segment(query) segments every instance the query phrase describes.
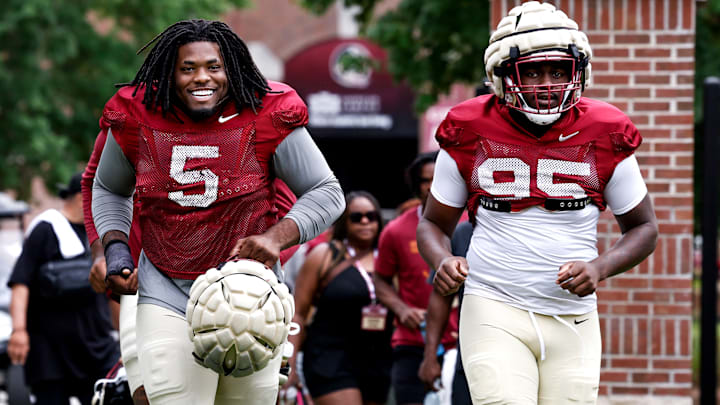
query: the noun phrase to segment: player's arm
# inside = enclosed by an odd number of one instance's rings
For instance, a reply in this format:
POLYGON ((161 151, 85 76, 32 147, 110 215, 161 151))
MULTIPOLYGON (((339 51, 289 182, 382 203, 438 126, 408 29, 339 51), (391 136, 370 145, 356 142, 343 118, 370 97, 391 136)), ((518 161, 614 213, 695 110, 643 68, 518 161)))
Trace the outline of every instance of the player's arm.
POLYGON ((111 130, 108 130, 108 135, 96 170, 92 193, 92 212, 95 225, 103 245, 107 266, 106 282, 115 293, 122 294, 134 294, 137 289, 137 276, 128 244, 128 239, 132 218, 133 203, 132 199, 135 183, 135 171, 112 135, 111 130))
POLYGON ((437 291, 434 288, 430 295, 426 320, 426 333, 423 360, 419 368, 418 375, 420 379, 429 390, 437 391, 437 387, 434 386, 434 382, 440 377, 441 371, 441 366, 437 358, 437 349, 440 343, 443 332, 448 322, 454 295, 443 296, 437 291))
POLYGON ((628 270, 640 263, 655 249, 658 233, 657 222, 650 197, 648 193, 635 157, 633 154, 618 164, 604 192, 604 198, 614 213, 622 234, 619 240, 609 249, 590 262, 571 262, 561 265, 556 282, 563 288, 581 297, 593 293, 600 281, 628 270))
POLYGON ((451 249, 451 236, 462 214, 467 197, 467 188, 454 161, 447 152, 441 150, 436 161, 433 184, 426 203, 424 212, 417 229, 417 236, 418 248, 422 256, 431 268, 437 269, 433 284, 440 294, 446 295, 456 292, 464 281, 468 271, 467 263, 464 257, 453 256, 451 249))
POLYGON ((106 132, 101 130, 96 139, 93 150, 82 176, 81 187, 83 201, 84 223, 91 251, 92 265, 89 276, 89 281, 94 291, 98 293, 102 293, 106 291, 105 279, 106 273, 106 264, 104 254, 104 250, 93 221, 91 205, 92 205, 92 191, 95 175, 102 151, 106 142, 106 132))
POLYGON ((263 234, 244 238, 237 243, 231 254, 256 259, 271 267, 277 261, 280 251, 298 243, 303 243, 312 239, 328 228, 342 213, 345 207, 344 195, 338 181, 329 167, 323 155, 304 127, 299 127, 287 136, 278 146, 273 157, 273 167, 278 178, 284 181, 295 195, 300 196, 285 217, 263 234))

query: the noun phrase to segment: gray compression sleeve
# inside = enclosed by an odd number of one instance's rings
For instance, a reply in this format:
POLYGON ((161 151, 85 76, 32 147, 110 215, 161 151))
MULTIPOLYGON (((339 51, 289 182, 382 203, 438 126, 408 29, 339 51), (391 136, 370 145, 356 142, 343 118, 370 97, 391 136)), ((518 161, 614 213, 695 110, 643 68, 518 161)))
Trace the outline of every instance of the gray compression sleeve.
POLYGON ((113 230, 121 231, 128 235, 131 226, 133 205, 132 197, 135 181, 135 172, 109 130, 107 138, 96 172, 93 186, 92 201, 92 207, 93 219, 101 242, 106 233, 113 230))
POLYGON ((337 179, 329 167, 324 157, 306 129, 302 127, 296 129, 282 141, 275 151, 273 164, 277 176, 284 181, 299 198, 285 217, 294 221, 298 226, 300 233, 300 244, 314 238, 326 229, 341 215, 345 208, 345 201, 343 192, 337 179))

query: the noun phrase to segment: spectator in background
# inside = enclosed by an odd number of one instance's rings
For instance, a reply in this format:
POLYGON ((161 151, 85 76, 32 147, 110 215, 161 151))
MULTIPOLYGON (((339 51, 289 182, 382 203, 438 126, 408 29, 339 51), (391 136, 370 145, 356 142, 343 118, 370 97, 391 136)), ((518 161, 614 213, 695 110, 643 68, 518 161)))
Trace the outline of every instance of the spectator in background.
MULTIPOLYGON (((422 404, 426 393, 425 386, 418 376, 418 369, 423 359, 424 341, 420 328, 424 321, 432 286, 427 282, 430 270, 418 251, 416 239, 416 231, 432 182, 437 152, 420 154, 407 169, 406 177, 413 194, 419 198, 421 203, 417 208, 408 210, 389 223, 381 235, 378 255, 375 266, 374 280, 379 300, 395 314, 397 321, 397 327, 392 338, 393 355, 392 382, 397 404, 422 404), (397 277, 398 292, 393 287, 393 277, 397 277)), ((449 325, 442 340, 443 345, 447 348, 455 347, 457 333, 456 312, 453 320, 449 325)))
MULTIPOLYGON (((307 385, 316 405, 354 405, 385 404, 390 385, 391 354, 390 350, 391 324, 387 309, 377 304, 374 287, 370 277, 374 269, 374 258, 382 225, 379 203, 370 193, 357 191, 346 195, 346 210, 333 227, 332 240, 313 248, 301 269, 297 281, 295 295, 296 310, 293 321, 302 326, 300 334, 290 337, 289 341, 304 352, 303 369, 307 385), (312 306, 316 311, 311 317, 312 306)), ((288 382, 284 388, 299 384, 296 369, 297 358, 293 356, 290 360, 292 371, 288 382)))
MULTIPOLYGON (((90 255, 84 224, 81 191, 81 172, 71 178, 68 185, 60 189, 59 195, 64 201, 61 211, 52 209, 45 211, 32 221, 28 229, 22 252, 16 263, 8 283, 12 290, 10 309, 13 329, 8 346, 8 354, 13 364, 25 364, 26 378, 37 400, 35 404, 67 404, 71 396, 77 397, 83 405, 90 405, 94 382, 105 375, 115 363, 119 355, 119 348, 111 334, 112 328, 107 296, 92 292, 85 273, 86 288, 71 295, 50 295, 40 287, 41 267, 50 262, 60 262, 90 255)), ((86 272, 90 270, 89 259, 86 272)))
MULTIPOLYGON (((462 305, 463 287, 456 294, 444 296, 434 289, 429 299, 426 326, 426 342, 423 360, 418 371, 418 375, 428 390, 436 391, 440 388, 449 388, 444 386, 446 379, 442 378, 443 386, 438 388, 435 383, 438 378, 445 374, 446 364, 440 365, 436 355, 442 333, 450 319, 453 301, 458 298, 459 305, 457 309, 459 314, 462 305)), ((460 342, 458 341, 454 372, 452 377, 450 405, 472 405, 469 390, 462 363, 462 358, 460 354, 460 342)), ((457 226, 451 240, 451 250, 454 256, 465 257, 469 246, 472 234, 472 225, 468 220, 457 226)), ((434 270, 431 275, 431 279, 434 278, 434 270)))

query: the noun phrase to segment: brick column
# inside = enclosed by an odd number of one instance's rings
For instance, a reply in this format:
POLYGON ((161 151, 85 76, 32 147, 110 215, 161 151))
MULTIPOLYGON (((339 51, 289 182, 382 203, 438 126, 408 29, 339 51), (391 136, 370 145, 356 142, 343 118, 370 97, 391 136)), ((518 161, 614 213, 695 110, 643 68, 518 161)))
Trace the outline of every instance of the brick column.
MULTIPOLYGON (((695 16, 695 0, 556 0, 551 2, 575 20, 588 35, 594 52, 592 85, 585 95, 612 103, 628 114, 641 132, 644 142, 636 154, 655 206, 660 235, 655 253, 635 269, 602 283, 598 293, 603 343, 603 364, 600 387, 601 403, 614 403, 622 397, 622 403, 663 404, 689 404, 692 382, 691 305, 693 205, 692 173, 693 165, 693 99, 695 16)), ((619 229, 611 213, 604 212, 598 227, 599 248, 601 252, 619 238, 619 229)), ((520 4, 521 0, 491 0, 491 28, 513 7, 520 4)))

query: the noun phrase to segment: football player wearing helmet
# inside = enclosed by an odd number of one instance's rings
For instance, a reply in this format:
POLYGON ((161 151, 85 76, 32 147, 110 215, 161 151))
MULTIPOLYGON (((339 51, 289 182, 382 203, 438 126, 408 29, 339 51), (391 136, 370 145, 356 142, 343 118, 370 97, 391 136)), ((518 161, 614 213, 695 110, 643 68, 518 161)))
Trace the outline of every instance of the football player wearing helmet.
POLYGON ((231 257, 254 259, 274 269, 279 280, 283 279, 278 260, 280 250, 311 239, 328 227, 344 209, 343 193, 333 173, 307 131, 307 108, 294 90, 285 84, 267 81, 257 69, 244 42, 225 24, 217 21, 191 20, 174 23, 142 49, 155 44, 132 82, 121 87, 107 103, 99 123, 107 138, 95 175, 92 197, 93 218, 105 253, 108 285, 118 294, 138 294, 136 336, 141 375, 149 401, 154 404, 190 403, 195 404, 273 404, 276 400, 282 356, 277 354, 263 369, 245 377, 224 376, 195 362, 185 314, 190 287, 197 277, 231 257), (142 249, 136 270, 127 244, 132 216, 132 194, 137 194, 142 249), (282 179, 299 198, 284 218, 279 219, 275 178, 282 179))
POLYGON ((596 403, 599 383, 601 344, 595 291, 600 281, 623 272, 640 263, 654 250, 658 231, 653 208, 634 153, 641 142, 640 134, 628 117, 612 105, 580 96, 589 83, 592 52, 586 36, 571 19, 551 5, 530 1, 512 9, 499 23, 484 56, 494 94, 465 101, 451 109, 435 135, 441 148, 427 205, 417 231, 419 250, 431 267, 438 269, 433 284, 441 294, 452 294, 464 282, 464 299, 460 317, 460 333, 462 357, 474 403, 554 404, 596 403), (466 259, 450 254, 450 237, 465 206, 475 226, 466 259), (598 255, 596 234, 599 214, 609 206, 623 235, 609 248, 598 255))

